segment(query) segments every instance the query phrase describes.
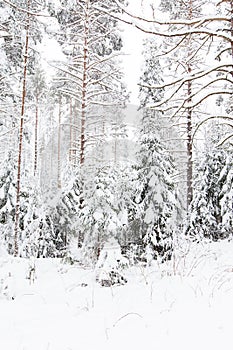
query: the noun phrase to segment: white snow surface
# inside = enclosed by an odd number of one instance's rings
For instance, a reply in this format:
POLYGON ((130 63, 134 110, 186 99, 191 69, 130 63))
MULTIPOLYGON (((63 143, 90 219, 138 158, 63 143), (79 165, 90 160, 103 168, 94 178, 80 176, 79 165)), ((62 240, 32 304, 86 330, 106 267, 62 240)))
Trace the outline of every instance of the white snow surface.
POLYGON ((212 349, 232 349, 233 280, 233 242, 225 242, 201 244, 191 244, 183 246, 172 262, 159 265, 130 267, 124 272, 129 282, 124 286, 102 287, 96 282, 94 269, 89 269, 74 265, 67 265, 56 259, 43 259, 29 260, 4 256, 2 251, 0 261, 0 350, 79 350, 158 349, 163 350, 212 349), (27 278, 35 263, 35 281, 27 278))

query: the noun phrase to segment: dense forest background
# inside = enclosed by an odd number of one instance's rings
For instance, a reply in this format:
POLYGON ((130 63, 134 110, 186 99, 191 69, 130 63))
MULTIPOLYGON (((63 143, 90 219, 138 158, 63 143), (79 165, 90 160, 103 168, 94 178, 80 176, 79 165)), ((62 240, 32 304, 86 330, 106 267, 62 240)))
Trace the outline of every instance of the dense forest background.
POLYGON ((232 147, 233 81, 233 1, 201 0, 175 1, 161 0, 158 7, 151 5, 151 16, 145 19, 127 11, 127 1, 93 0, 68 1, 42 0, 2 0, 0 4, 0 163, 0 243, 9 254, 22 257, 64 257, 85 264, 95 264, 105 243, 114 238, 119 244, 124 255, 133 262, 171 259, 175 239, 189 236, 196 240, 219 240, 232 237, 233 193, 232 147), (130 124, 126 116, 134 110, 127 107, 129 97, 120 58, 125 50, 120 23, 133 26, 146 34, 143 46, 143 65, 139 84, 140 112, 130 116, 130 124))

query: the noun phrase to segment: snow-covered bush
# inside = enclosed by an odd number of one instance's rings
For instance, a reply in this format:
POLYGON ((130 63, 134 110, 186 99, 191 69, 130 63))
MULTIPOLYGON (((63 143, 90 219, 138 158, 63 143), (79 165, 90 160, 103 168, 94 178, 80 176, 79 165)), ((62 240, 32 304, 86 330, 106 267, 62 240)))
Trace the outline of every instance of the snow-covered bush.
POLYGON ((208 238, 212 239, 215 241, 229 237, 232 233, 232 158, 231 154, 226 151, 217 148, 203 154, 203 158, 198 168, 198 174, 194 183, 194 193, 192 202, 189 211, 189 218, 186 232, 199 239, 208 238))
POLYGON ((121 249, 119 244, 114 238, 110 238, 105 244, 103 248, 100 253, 99 258, 96 265, 96 280, 103 286, 111 286, 117 284, 121 285, 127 283, 126 279, 122 273, 123 269, 128 266, 128 261, 121 253, 121 249))

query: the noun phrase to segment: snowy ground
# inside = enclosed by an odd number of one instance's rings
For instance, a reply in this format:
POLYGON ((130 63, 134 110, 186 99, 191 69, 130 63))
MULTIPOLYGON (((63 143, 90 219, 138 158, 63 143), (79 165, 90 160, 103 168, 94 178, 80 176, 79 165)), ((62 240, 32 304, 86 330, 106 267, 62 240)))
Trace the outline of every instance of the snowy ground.
POLYGON ((233 242, 222 242, 205 245, 194 245, 190 248, 184 249, 183 255, 167 265, 159 266, 155 265, 148 268, 137 266, 126 271, 128 282, 125 286, 102 287, 95 282, 94 271, 64 264, 57 260, 42 259, 36 261, 36 277, 34 283, 28 279, 29 260, 0 257, 0 350, 73 350, 152 349, 168 350, 206 349, 232 349, 233 337, 233 242))

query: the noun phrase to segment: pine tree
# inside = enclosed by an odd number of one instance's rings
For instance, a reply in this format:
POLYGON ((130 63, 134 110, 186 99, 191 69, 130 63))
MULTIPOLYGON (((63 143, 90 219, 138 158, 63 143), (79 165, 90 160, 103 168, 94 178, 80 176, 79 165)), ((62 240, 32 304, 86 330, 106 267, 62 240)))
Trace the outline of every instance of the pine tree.
POLYGON ((93 127, 101 125, 106 114, 105 107, 110 106, 122 105, 125 102, 124 89, 121 82, 122 73, 115 59, 122 46, 121 38, 117 29, 117 24, 115 20, 111 19, 111 2, 85 0, 78 3, 68 2, 66 14, 62 9, 59 16, 61 27, 65 34, 66 41, 63 45, 63 50, 67 56, 67 62, 58 69, 65 75, 59 79, 65 84, 60 89, 61 93, 77 101, 78 115, 78 119, 76 116, 76 126, 79 131, 79 156, 80 165, 84 163, 86 149, 88 145, 92 148, 94 143, 103 137, 102 133, 98 135, 93 135, 93 127), (97 7, 101 5, 110 12, 107 13, 101 12, 97 7))
MULTIPOLYGON (((197 89, 194 82, 191 80, 187 79, 187 82, 179 86, 175 84, 173 89, 171 91, 171 100, 169 102, 173 111, 172 114, 177 116, 178 122, 176 123, 180 124, 179 131, 185 140, 187 153, 187 174, 186 178, 187 184, 187 208, 192 200, 193 192, 193 142, 192 138, 193 134, 193 128, 197 122, 195 110, 190 107, 184 107, 184 101, 187 101, 187 105, 192 105, 192 97, 197 89)), ((201 62, 200 55, 203 43, 190 35, 186 35, 181 42, 179 37, 175 39, 173 38, 167 40, 167 46, 166 50, 168 53, 171 49, 172 54, 169 58, 171 66, 170 68, 171 72, 170 75, 173 76, 173 70, 176 70, 176 77, 195 74, 201 62)), ((169 12, 171 20, 184 20, 191 21, 195 18, 200 16, 201 12, 201 0, 190 0, 185 2, 179 0, 174 7, 174 3, 169 6, 169 12)), ((161 2, 161 8, 166 12, 168 4, 167 4, 166 0, 161 2)), ((172 30, 176 30, 176 26, 172 26, 172 30)))

